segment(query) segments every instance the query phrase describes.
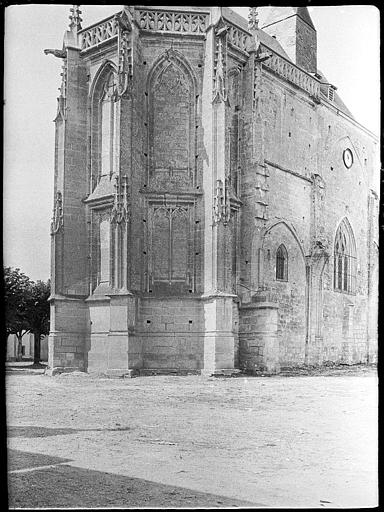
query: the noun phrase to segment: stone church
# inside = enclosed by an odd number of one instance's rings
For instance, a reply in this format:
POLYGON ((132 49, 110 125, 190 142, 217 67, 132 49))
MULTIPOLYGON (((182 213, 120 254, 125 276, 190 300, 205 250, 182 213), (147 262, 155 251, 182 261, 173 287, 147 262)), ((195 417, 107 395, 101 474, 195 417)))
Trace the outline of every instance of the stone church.
POLYGON ((355 120, 332 85, 317 67, 317 32, 306 7, 272 7, 261 25, 256 8, 250 8, 248 21, 227 7, 125 6, 119 13, 83 29, 79 6, 73 6, 62 49, 44 50, 63 60, 62 79, 56 117, 54 208, 51 229, 51 330, 49 340, 49 373, 77 370, 127 376, 160 372, 199 373, 211 375, 231 374, 240 371, 274 373, 291 366, 375 362, 377 354, 379 140, 355 120))

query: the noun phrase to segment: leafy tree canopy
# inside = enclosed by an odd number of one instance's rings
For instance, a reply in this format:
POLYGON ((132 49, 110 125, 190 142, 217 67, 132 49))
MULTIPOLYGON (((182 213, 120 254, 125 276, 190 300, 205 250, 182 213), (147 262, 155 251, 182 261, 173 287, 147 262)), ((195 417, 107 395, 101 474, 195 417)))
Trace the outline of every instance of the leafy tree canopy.
POLYGON ((29 318, 29 329, 36 334, 49 334, 49 329, 50 307, 48 300, 50 293, 50 281, 44 282, 39 280, 35 283, 33 283, 30 292, 30 302, 28 318, 29 318))
POLYGON ((22 336, 28 332, 32 332, 35 336, 35 359, 38 360, 40 356, 40 335, 49 333, 49 322, 50 308, 48 300, 50 293, 50 281, 45 282, 41 281, 33 282, 17 268, 4 267, 4 287, 6 330, 7 335, 11 334, 15 334, 19 340, 18 347, 18 359, 21 358, 21 343, 22 336))
POLYGON ((6 330, 7 334, 15 334, 19 337, 21 337, 23 331, 27 332, 30 328, 29 323, 29 313, 32 285, 32 281, 24 274, 18 268, 14 269, 10 267, 4 267, 4 290, 5 308, 6 330))

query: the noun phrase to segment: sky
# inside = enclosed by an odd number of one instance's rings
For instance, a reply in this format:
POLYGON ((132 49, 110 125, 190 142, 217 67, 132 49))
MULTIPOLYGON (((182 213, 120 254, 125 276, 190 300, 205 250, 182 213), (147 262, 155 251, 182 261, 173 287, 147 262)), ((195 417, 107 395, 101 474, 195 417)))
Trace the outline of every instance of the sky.
MULTIPOLYGON (((4 116, 3 226, 3 265, 19 268, 33 280, 47 280, 50 275, 50 226, 53 204, 54 147, 54 122, 62 61, 50 55, 46 56, 42 51, 46 48, 62 48, 64 31, 68 29, 69 4, 61 5, 32 4, 8 6, 5 11, 4 116)), ((376 7, 367 5, 346 5, 337 7, 313 6, 308 8, 317 31, 318 67, 333 85, 357 121, 377 135, 380 133, 380 55, 379 12, 376 7)), ((122 5, 83 5, 83 28, 121 10, 122 5)), ((247 17, 248 7, 235 7, 238 13, 247 17)))

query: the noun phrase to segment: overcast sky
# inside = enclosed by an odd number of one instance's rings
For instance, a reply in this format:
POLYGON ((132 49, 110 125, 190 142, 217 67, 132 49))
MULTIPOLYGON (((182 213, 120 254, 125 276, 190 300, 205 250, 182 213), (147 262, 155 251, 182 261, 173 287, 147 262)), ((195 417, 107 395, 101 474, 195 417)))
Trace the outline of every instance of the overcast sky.
MULTIPOLYGON (((64 32, 68 26, 69 5, 55 5, 35 4, 31 5, 15 5, 6 8, 5 29, 5 78, 4 183, 3 201, 4 265, 21 268, 30 278, 46 280, 50 274, 50 225, 53 203, 54 146, 54 122, 62 61, 50 55, 44 56, 43 48, 61 48, 64 32)), ((346 6, 336 7, 309 7, 310 14, 317 30, 318 66, 332 84, 337 86, 339 94, 356 119, 375 134, 379 134, 380 91, 379 74, 379 11, 373 6, 346 6)), ((83 28, 120 10, 120 5, 97 6, 85 5, 83 9, 83 28)), ((249 7, 237 7, 236 11, 246 17, 249 7)))

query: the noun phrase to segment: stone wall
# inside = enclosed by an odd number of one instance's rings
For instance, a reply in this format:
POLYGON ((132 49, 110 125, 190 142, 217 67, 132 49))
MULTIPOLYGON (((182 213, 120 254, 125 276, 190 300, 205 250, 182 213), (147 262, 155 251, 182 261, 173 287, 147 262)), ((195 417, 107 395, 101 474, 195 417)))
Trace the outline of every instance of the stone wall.
MULTIPOLYGON (((375 315, 369 312, 377 307, 377 211, 378 207, 377 142, 333 104, 315 94, 318 81, 274 53, 269 66, 259 62, 257 50, 246 51, 249 33, 222 20, 220 8, 211 8, 209 13, 174 14, 164 26, 162 17, 148 9, 137 8, 138 23, 133 22, 134 7, 127 8, 119 26, 106 19, 99 30, 84 31, 82 51, 69 48, 66 72, 68 105, 66 122, 60 109, 57 119, 55 181, 56 212, 63 208, 63 216, 56 215, 56 231, 52 241, 52 269, 54 288, 50 342, 50 366, 60 370, 76 368, 121 373, 138 370, 175 369, 214 372, 218 368, 278 372, 281 366, 322 363, 329 360, 349 363, 376 360, 375 315), (334 241, 340 222, 350 227, 353 250, 353 289, 335 290, 334 241), (129 45, 129 81, 125 92, 119 97, 122 35, 129 45), (107 130, 102 122, 100 104, 109 87, 114 121, 107 130), (284 277, 277 272, 277 251, 282 245, 286 254, 284 277), (114 148, 106 166, 102 164, 106 148, 114 148), (345 164, 345 150, 352 152, 351 168, 345 164), (98 47, 92 36, 107 37, 98 47)), ((298 16, 274 25, 278 37, 299 66, 311 72, 316 60, 316 32, 298 16)))
POLYGON ((203 345, 204 327, 203 307, 200 301, 184 298, 173 299, 166 297, 162 298, 143 298, 140 302, 140 312, 135 335, 141 338, 142 346, 143 369, 159 369, 164 368, 186 370, 194 370, 203 368, 204 349, 203 345))

